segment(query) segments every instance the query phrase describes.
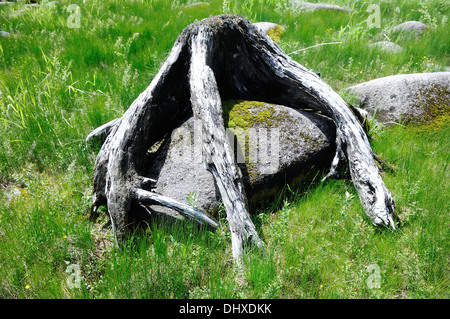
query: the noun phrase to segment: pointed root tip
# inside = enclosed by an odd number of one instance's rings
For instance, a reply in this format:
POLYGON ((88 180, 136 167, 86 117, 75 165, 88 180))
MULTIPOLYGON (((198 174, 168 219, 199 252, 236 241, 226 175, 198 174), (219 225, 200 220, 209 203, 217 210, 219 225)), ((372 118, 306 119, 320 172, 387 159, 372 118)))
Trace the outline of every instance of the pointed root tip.
POLYGON ((389 214, 385 214, 382 216, 379 215, 374 218, 373 224, 376 226, 382 226, 390 228, 393 230, 396 230, 396 228, 394 220, 391 213, 387 213, 389 214))
POLYGON ((394 230, 396 230, 395 223, 392 217, 392 215, 389 215, 388 218, 389 223, 388 227, 389 226, 394 230))
POLYGON ((326 176, 321 179, 321 182, 324 182, 330 179, 338 179, 340 178, 339 173, 335 170, 332 169, 326 176))

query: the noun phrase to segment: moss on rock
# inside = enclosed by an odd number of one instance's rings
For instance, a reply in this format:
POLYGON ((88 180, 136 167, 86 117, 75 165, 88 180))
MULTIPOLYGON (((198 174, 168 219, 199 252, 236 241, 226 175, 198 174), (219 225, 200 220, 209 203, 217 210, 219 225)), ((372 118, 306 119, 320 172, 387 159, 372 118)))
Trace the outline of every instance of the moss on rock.
MULTIPOLYGON (((257 160, 250 157, 250 152, 249 129, 258 127, 269 128, 273 127, 279 123, 280 115, 276 115, 275 109, 273 105, 257 101, 230 100, 228 101, 224 101, 223 106, 224 121, 225 127, 230 129, 236 136, 239 147, 244 156, 246 169, 250 183, 253 184, 257 179, 259 172, 253 161, 257 160)), ((235 151, 238 152, 237 147, 235 151)))
MULTIPOLYGON (((335 152, 335 129, 333 121, 322 116, 304 111, 293 110, 284 106, 255 101, 229 100, 222 102, 225 127, 235 134, 233 144, 237 163, 241 172, 249 204, 257 206, 262 201, 275 197, 287 183, 292 187, 303 181, 314 178, 317 171, 323 168, 328 169, 335 152), (266 129, 269 147, 262 149, 258 148, 261 133, 266 129), (251 129, 256 129, 258 143, 252 135, 251 129), (278 145, 272 144, 278 138, 278 145)), ((186 203, 188 195, 196 193, 195 199, 199 208, 213 213, 220 198, 212 173, 206 170, 201 158, 189 157, 188 161, 179 155, 186 155, 186 144, 194 147, 195 121, 193 116, 173 132, 171 138, 167 138, 158 150, 149 155, 149 166, 145 176, 157 179, 156 192, 186 203)))
POLYGON ((271 118, 275 112, 274 108, 270 105, 263 102, 231 100, 223 102, 223 107, 225 126, 233 130, 240 129, 246 130, 257 125, 268 127, 274 125, 271 118))
POLYGON ((276 27, 270 29, 267 31, 267 35, 275 42, 278 44, 279 44, 281 40, 281 36, 282 36, 284 32, 284 28, 282 26, 278 25, 274 26, 276 27))
POLYGON ((420 89, 420 90, 416 97, 420 102, 416 107, 423 109, 424 113, 423 118, 415 121, 425 129, 432 130, 441 128, 450 118, 450 107, 449 103, 450 91, 448 87, 440 86, 435 84, 429 87, 424 88, 420 89))

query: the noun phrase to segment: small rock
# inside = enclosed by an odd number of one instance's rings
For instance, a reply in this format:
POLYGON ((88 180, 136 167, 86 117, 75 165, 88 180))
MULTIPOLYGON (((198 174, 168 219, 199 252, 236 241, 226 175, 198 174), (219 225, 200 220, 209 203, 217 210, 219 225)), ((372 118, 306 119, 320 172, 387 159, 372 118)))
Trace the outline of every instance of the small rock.
POLYGON ((28 195, 28 193, 27 189, 20 187, 15 187, 9 190, 8 199, 8 206, 14 203, 19 197, 26 196, 28 195))
POLYGON ((0 37, 10 37, 11 35, 11 33, 4 31, 0 31, 0 37))
POLYGON ((51 7, 57 4, 58 3, 60 2, 58 1, 52 1, 43 3, 34 2, 27 4, 25 4, 25 7, 40 7, 41 5, 43 6, 47 6, 51 7))
POLYGON ((204 7, 209 6, 209 3, 207 2, 198 2, 194 3, 188 4, 184 6, 184 9, 195 8, 200 7, 204 7))
POLYGON ((404 49, 399 45, 389 41, 377 41, 379 42, 371 43, 369 45, 370 47, 375 48, 379 48, 384 51, 387 52, 397 53, 402 51, 404 49))
POLYGON ((412 34, 420 35, 429 28, 428 27, 427 25, 421 22, 415 21, 408 21, 403 23, 402 23, 393 27, 391 31, 393 33, 404 33, 409 34, 414 33, 412 34))
POLYGON ((345 8, 341 7, 337 5, 318 3, 302 2, 298 0, 290 0, 289 5, 294 9, 298 9, 307 11, 320 10, 329 10, 342 11, 349 12, 352 10, 345 8))
POLYGON ((356 95, 359 99, 359 107, 368 111, 371 116, 375 116, 376 121, 389 125, 395 122, 400 122, 404 124, 413 123, 423 123, 432 121, 450 114, 450 72, 437 72, 433 73, 404 74, 385 77, 373 80, 350 87, 347 91, 356 95))
POLYGON ((21 16, 30 11, 27 10, 32 10, 31 8, 47 7, 53 8, 60 2, 58 1, 50 1, 52 2, 39 3, 35 2, 29 3, 24 4, 24 9, 17 10, 10 14, 9 15, 10 18, 13 18, 21 16))
POLYGON ((271 39, 277 43, 280 43, 281 37, 285 30, 282 26, 275 23, 269 22, 259 22, 252 24, 255 26, 262 32, 267 34, 271 39))
POLYGON ((27 11, 24 9, 20 9, 22 10, 18 10, 10 14, 9 15, 10 18, 13 18, 18 17, 24 15, 27 11))
POLYGON ((45 4, 46 5, 51 7, 54 6, 60 2, 58 1, 52 1, 45 4))

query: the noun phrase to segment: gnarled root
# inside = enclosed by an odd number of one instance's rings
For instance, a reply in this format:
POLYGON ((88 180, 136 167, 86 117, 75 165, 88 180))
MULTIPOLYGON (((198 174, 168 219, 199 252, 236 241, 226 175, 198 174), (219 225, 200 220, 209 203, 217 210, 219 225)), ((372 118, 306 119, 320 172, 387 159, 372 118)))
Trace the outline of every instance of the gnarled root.
POLYGON ((345 157, 354 184, 365 212, 375 226, 381 224, 393 227, 394 203, 379 174, 367 136, 348 104, 317 75, 291 59, 266 35, 262 33, 243 17, 222 15, 206 19, 188 26, 178 38, 167 60, 149 86, 132 104, 122 118, 106 124, 90 134, 89 139, 101 135, 108 135, 96 160, 94 183, 96 205, 106 204, 109 212, 116 237, 119 242, 124 235, 134 207, 156 203, 173 208, 198 221, 213 226, 218 226, 213 218, 196 210, 144 189, 142 175, 146 165, 145 154, 152 145, 174 129, 182 121, 193 115, 202 122, 203 146, 203 157, 205 165, 213 174, 225 206, 232 237, 233 257, 238 260, 242 257, 244 247, 248 242, 262 249, 264 245, 259 237, 251 220, 240 171, 235 162, 225 132, 222 114, 221 99, 235 99, 256 100, 279 104, 298 109, 314 109, 331 118, 336 125, 337 150, 330 172, 326 178, 336 175, 339 162, 345 157))

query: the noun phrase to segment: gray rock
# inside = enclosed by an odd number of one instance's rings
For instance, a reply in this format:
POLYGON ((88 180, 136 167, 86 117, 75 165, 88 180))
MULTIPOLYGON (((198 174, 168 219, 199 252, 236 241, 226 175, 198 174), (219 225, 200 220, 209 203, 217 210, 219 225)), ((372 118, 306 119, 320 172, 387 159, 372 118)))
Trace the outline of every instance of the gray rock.
POLYGON ((269 22, 257 22, 252 24, 262 32, 267 34, 272 40, 278 43, 280 42, 281 36, 284 32, 285 31, 283 27, 282 26, 275 23, 269 22))
POLYGON ((412 33, 418 35, 420 35, 429 28, 428 27, 427 25, 421 22, 415 21, 408 21, 403 23, 402 23, 393 27, 391 31, 391 32, 395 34, 396 33, 410 34, 412 33))
POLYGON ((11 35, 11 33, 4 31, 0 31, 0 37, 10 37, 11 35))
POLYGON ((281 28, 283 27, 275 23, 269 22, 257 22, 252 24, 259 29, 261 31, 265 33, 268 33, 269 30, 279 28, 277 27, 281 27, 281 28))
POLYGON ((422 123, 431 121, 439 117, 448 115, 450 111, 449 107, 450 95, 450 72, 438 72, 434 73, 425 73, 396 75, 376 79, 350 87, 346 90, 359 98, 359 107, 368 111, 371 116, 377 121, 382 123, 391 124, 394 122, 401 122, 406 125, 411 122, 416 123, 422 123))
POLYGON ((46 7, 55 8, 59 1, 50 1, 52 2, 38 3, 28 3, 24 4, 23 9, 18 10, 13 12, 14 13, 9 14, 9 17, 12 18, 18 17, 23 15, 28 12, 30 12, 26 10, 32 10, 32 8, 46 7))
POLYGON ((298 9, 307 11, 320 10, 328 10, 343 11, 348 12, 352 11, 350 9, 341 7, 337 5, 328 4, 320 3, 316 3, 304 2, 297 0, 291 0, 288 5, 294 9, 298 9))
POLYGON ((18 10, 10 14, 9 15, 10 18, 18 17, 25 14, 27 11, 24 9, 20 9, 22 10, 18 10))
POLYGON ((184 6, 184 9, 190 8, 194 8, 203 7, 209 6, 209 3, 207 2, 198 2, 194 3, 188 4, 184 6))
POLYGON ((47 6, 52 6, 50 7, 54 6, 60 2, 58 1, 52 1, 45 4, 47 6))
POLYGON ((375 48, 379 48, 385 52, 396 53, 400 52, 404 49, 399 45, 389 41, 377 41, 379 42, 371 43, 369 45, 370 47, 375 48))
MULTIPOLYGON (((279 193, 287 183, 291 185, 310 179, 320 168, 328 168, 334 155, 335 145, 335 127, 333 122, 329 119, 319 115, 304 111, 298 111, 283 106, 261 103, 257 102, 253 105, 246 105, 240 104, 230 112, 230 118, 239 113, 239 118, 228 120, 228 124, 246 122, 250 128, 256 129, 267 128, 270 152, 263 152, 264 146, 257 148, 257 153, 252 153, 255 149, 247 150, 248 154, 244 156, 240 147, 236 149, 236 161, 241 170, 248 200, 251 206, 257 205, 263 200, 272 198, 279 193), (262 158, 264 154, 268 155, 266 159, 262 158), (275 143, 278 142, 278 151, 275 143)), ((151 155, 151 166, 146 176, 157 180, 155 191, 184 203, 196 205, 200 209, 211 212, 217 208, 221 196, 212 175, 205 167, 201 160, 201 143, 195 144, 198 136, 194 120, 191 118, 174 131, 170 139, 164 141, 157 151, 151 155)), ((229 137, 236 134, 239 145, 244 145, 243 129, 235 126, 229 132, 229 137)), ((169 208, 153 205, 152 210, 170 212, 169 208)), ((253 145, 265 145, 261 139, 258 143, 249 143, 253 145)), ((260 129, 259 138, 266 135, 260 129)), ((176 215, 172 210, 171 214, 176 215)))

